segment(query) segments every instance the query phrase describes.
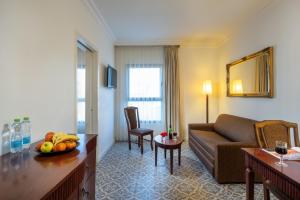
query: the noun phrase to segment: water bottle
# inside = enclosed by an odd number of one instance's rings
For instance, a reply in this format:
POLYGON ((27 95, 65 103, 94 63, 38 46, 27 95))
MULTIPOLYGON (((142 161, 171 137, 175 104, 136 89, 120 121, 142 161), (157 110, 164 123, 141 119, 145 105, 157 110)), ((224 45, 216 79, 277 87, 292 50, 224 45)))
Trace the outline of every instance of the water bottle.
POLYGON ((17 119, 14 119, 14 123, 12 125, 12 129, 10 143, 11 153, 21 152, 22 150, 22 136, 21 127, 21 123, 19 118, 15 118, 17 119))
POLYGON ((0 155, 3 155, 10 152, 10 128, 9 124, 4 124, 1 137, 1 151, 0 155))
POLYGON ((31 140, 31 125, 29 117, 25 117, 23 118, 22 127, 22 148, 24 149, 28 149, 30 148, 31 140))

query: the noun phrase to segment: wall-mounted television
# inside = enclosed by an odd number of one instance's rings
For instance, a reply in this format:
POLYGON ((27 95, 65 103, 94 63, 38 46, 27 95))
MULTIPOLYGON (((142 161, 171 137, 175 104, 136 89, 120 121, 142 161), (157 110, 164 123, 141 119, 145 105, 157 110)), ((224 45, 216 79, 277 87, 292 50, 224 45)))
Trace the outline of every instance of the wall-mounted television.
POLYGON ((107 71, 107 87, 110 88, 116 88, 117 86, 117 70, 111 66, 109 65, 108 64, 107 71))

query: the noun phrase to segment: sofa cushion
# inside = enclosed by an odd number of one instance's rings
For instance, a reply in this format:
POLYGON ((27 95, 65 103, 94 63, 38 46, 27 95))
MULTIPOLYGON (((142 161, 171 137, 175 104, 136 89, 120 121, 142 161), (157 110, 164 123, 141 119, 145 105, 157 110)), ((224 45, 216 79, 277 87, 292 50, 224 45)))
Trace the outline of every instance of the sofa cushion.
POLYGON ((231 141, 229 140, 215 132, 211 131, 192 130, 190 130, 190 133, 191 135, 205 150, 210 153, 212 157, 214 157, 215 149, 216 145, 220 143, 229 142, 231 141))
POLYGON ((217 119, 214 125, 214 130, 225 137, 233 141, 238 142, 248 142, 255 143, 257 142, 256 138, 254 125, 257 121, 249 119, 231 115, 223 114, 221 114, 217 119))

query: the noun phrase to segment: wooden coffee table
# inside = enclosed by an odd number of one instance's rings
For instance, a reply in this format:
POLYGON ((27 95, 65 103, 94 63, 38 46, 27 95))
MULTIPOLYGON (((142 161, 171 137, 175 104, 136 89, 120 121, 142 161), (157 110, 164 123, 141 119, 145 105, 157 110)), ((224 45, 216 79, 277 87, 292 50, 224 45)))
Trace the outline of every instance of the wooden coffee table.
POLYGON ((159 135, 154 138, 155 146, 155 166, 157 166, 157 155, 158 147, 163 148, 164 150, 164 154, 166 159, 166 151, 169 150, 170 150, 170 173, 173 174, 173 151, 174 149, 178 149, 178 164, 180 167, 181 161, 181 145, 183 141, 183 139, 179 137, 177 137, 177 140, 169 140, 167 137, 167 139, 163 141, 161 136, 159 135))

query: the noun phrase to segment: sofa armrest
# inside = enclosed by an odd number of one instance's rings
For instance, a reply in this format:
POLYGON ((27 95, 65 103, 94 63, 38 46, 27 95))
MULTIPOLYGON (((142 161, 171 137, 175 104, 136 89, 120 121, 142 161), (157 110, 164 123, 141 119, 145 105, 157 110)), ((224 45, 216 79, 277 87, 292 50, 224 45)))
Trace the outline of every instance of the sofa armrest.
POLYGON ((188 128, 189 132, 191 130, 198 130, 209 131, 213 131, 214 129, 214 123, 207 123, 209 124, 203 123, 191 123, 193 124, 188 124, 188 128))
POLYGON ((223 143, 216 145, 215 154, 215 177, 219 183, 223 183, 232 182, 233 179, 235 183, 236 182, 244 182, 245 174, 244 170, 245 168, 245 158, 244 154, 241 149, 242 148, 246 147, 250 148, 254 148, 258 145, 254 143, 238 142, 225 142, 227 143, 223 143))

